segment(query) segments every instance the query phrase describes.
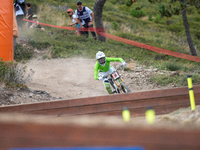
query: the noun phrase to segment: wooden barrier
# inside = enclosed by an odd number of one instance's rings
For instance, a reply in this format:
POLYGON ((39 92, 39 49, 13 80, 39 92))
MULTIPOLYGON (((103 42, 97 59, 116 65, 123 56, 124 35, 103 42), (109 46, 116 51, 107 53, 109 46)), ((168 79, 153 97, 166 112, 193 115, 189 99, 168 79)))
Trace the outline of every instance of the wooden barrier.
MULTIPOLYGON (((38 103, 18 105, 0 107, 0 112, 13 112, 33 114, 48 115, 62 116, 77 115, 84 115, 88 114, 99 115, 112 115, 121 116, 122 109, 125 105, 130 111, 132 117, 137 116, 144 116, 145 112, 148 107, 153 107, 156 112, 156 115, 169 113, 180 108, 190 107, 190 103, 188 91, 187 87, 181 87, 183 88, 178 88, 159 90, 150 91, 133 93, 125 94, 118 94, 105 96, 93 97, 84 98, 68 100, 53 101, 49 102, 38 103)), ((196 105, 200 105, 200 86, 194 86, 194 90, 196 105)))

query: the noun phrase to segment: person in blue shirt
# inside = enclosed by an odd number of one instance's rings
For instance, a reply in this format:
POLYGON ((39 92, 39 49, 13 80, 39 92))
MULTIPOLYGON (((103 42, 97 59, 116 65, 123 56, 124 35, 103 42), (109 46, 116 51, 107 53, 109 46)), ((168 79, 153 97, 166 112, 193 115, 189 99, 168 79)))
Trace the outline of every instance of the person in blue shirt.
MULTIPOLYGON (((82 6, 82 2, 81 1, 77 1, 77 5, 78 9, 75 12, 76 17, 76 21, 80 24, 82 28, 93 28, 94 14, 88 7, 82 6)), ((82 34, 86 36, 87 38, 88 36, 88 30, 86 31, 82 31, 82 34)), ((91 31, 91 33, 94 39, 96 40, 96 33, 93 31, 91 31)))

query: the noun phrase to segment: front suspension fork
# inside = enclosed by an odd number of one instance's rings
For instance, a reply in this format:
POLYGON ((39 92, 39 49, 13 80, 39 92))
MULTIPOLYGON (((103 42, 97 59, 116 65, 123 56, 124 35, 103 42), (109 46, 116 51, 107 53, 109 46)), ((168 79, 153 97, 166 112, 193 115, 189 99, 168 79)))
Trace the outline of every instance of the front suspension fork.
POLYGON ((114 82, 117 86, 121 92, 123 92, 121 88, 121 83, 124 82, 122 78, 120 76, 120 78, 114 81, 114 82), (117 81, 118 81, 118 82, 117 83, 117 81))

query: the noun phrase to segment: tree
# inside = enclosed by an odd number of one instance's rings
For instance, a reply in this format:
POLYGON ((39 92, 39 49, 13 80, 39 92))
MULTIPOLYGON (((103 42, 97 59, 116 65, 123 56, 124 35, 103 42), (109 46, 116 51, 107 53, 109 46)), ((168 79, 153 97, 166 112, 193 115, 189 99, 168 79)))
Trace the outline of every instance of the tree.
MULTIPOLYGON (((97 0, 95 1, 94 10, 94 20, 97 31, 98 32, 104 32, 103 28, 104 29, 103 25, 102 16, 102 10, 104 5, 106 1, 107 0, 97 0)), ((97 36, 97 40, 104 42, 106 41, 106 38, 103 36, 99 34, 97 36)))
MULTIPOLYGON (((197 54, 194 46, 193 43, 191 36, 188 22, 186 12, 187 7, 190 6, 195 6, 198 10, 200 7, 200 0, 180 0, 179 1, 180 5, 180 9, 182 16, 184 25, 187 38, 188 44, 189 44, 190 50, 193 56, 197 56, 197 54)), ((177 0, 171 0, 170 3, 171 5, 171 3, 173 4, 175 2, 179 0, 177 0)))
MULTIPOLYGON (((184 10, 181 10, 182 18, 183 16, 183 21, 184 25, 187 38, 188 43, 190 48, 190 52, 191 52, 193 56, 197 56, 197 54, 194 46, 193 43, 191 36, 188 22, 186 13, 186 9, 182 9, 184 10)), ((181 0, 179 1, 184 1, 182 0, 181 0)))
MULTIPOLYGON (((171 10, 171 14, 177 15, 181 14, 179 13, 181 12, 183 20, 184 25, 187 38, 188 43, 189 45, 190 51, 193 56, 197 56, 197 54, 194 46, 193 43, 191 36, 188 22, 186 12, 187 7, 190 6, 195 6, 198 10, 200 7, 200 0, 171 0, 169 3, 169 10, 165 8, 161 11, 160 10, 161 16, 171 17, 170 12, 171 10), (180 5, 179 8, 175 7, 172 10, 171 8, 171 4, 175 3, 176 2, 179 1, 180 5)), ((159 1, 158 0, 149 0, 150 3, 154 3, 159 1)))

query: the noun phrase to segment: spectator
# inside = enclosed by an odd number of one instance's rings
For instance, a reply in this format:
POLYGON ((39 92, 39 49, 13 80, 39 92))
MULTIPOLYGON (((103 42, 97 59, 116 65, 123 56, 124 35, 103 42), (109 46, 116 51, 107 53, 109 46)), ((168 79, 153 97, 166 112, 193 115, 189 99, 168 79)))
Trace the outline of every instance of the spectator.
MULTIPOLYGON (((77 5, 78 9, 75 12, 76 18, 75 20, 80 24, 82 28, 93 28, 94 13, 87 7, 83 6, 82 7, 82 3, 81 1, 77 1, 77 5)), ((96 40, 96 36, 95 32, 91 31, 91 33, 94 39, 96 40)), ((88 29, 87 31, 83 31, 82 34, 87 36, 88 38, 88 29)))
POLYGON ((77 15, 73 14, 73 10, 72 9, 68 9, 68 12, 67 10, 68 15, 72 20, 73 23, 68 25, 71 26, 75 25, 76 27, 76 35, 81 35, 82 34, 81 31, 81 27, 79 23, 75 20, 76 16, 77 15))
MULTIPOLYGON (((31 21, 32 21, 33 12, 31 8, 31 3, 28 2, 26 5, 27 15, 27 19, 31 21)), ((32 24, 32 22, 27 22, 26 27, 29 28, 32 24)))
POLYGON ((16 18, 18 27, 21 28, 22 28, 23 18, 25 15, 25 4, 24 0, 15 0, 15 1, 14 5, 16 18))
POLYGON ((38 21, 37 20, 37 15, 33 15, 32 20, 34 21, 30 27, 31 28, 38 28, 42 30, 43 31, 45 31, 45 29, 40 26, 42 25, 38 24, 40 22, 38 21))

